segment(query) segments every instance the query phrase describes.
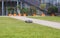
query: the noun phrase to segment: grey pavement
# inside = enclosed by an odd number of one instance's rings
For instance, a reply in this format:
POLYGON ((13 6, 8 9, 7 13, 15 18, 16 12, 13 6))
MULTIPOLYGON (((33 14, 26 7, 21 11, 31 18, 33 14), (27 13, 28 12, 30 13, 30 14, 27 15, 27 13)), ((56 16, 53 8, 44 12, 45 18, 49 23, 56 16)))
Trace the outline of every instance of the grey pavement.
POLYGON ((46 26, 58 29, 60 29, 60 23, 48 21, 35 19, 31 18, 29 18, 22 16, 11 16, 9 17, 13 18, 25 21, 26 20, 32 20, 33 22, 34 23, 46 26))

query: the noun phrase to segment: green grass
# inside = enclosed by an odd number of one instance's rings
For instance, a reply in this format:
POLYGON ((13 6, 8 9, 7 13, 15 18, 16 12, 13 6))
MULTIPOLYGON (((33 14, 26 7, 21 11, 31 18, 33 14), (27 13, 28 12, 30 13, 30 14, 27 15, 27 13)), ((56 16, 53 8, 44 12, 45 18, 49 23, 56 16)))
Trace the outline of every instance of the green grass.
POLYGON ((58 29, 48 27, 37 24, 31 23, 26 23, 23 21, 14 19, 7 17, 0 17, 0 38, 60 38, 60 30, 58 29))
POLYGON ((56 16, 46 16, 44 17, 40 16, 34 17, 36 16, 32 16, 28 18, 34 18, 42 20, 52 21, 56 22, 60 22, 60 17, 56 16))

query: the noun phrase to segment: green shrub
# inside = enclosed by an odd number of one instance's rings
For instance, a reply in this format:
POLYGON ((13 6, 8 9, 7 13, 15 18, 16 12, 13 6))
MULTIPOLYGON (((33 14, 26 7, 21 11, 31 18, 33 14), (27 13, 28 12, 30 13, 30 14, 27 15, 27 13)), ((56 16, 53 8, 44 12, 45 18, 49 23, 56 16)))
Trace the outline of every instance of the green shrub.
POLYGON ((55 6, 51 6, 48 8, 48 12, 49 14, 53 13, 57 13, 58 12, 58 8, 55 6))

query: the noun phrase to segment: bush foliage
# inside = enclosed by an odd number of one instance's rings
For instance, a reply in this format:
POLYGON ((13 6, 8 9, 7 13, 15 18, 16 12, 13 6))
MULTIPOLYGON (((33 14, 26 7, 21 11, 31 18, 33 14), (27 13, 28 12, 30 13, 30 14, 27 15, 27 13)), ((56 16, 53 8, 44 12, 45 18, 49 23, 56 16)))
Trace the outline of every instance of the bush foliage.
POLYGON ((50 6, 48 9, 48 13, 57 13, 58 12, 58 8, 55 6, 50 6))

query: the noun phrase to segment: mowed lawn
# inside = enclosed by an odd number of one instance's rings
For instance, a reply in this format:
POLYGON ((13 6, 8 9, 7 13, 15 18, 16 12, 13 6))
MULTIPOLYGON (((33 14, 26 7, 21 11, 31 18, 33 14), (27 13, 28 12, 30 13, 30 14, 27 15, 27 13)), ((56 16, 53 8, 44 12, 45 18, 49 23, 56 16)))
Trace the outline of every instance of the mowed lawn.
POLYGON ((33 18, 43 20, 52 21, 56 22, 60 22, 60 17, 58 16, 31 16, 28 18, 33 18))
POLYGON ((60 29, 57 29, 44 26, 38 24, 30 23, 25 23, 24 21, 18 20, 8 17, 0 17, 0 38, 60 38, 60 29))

